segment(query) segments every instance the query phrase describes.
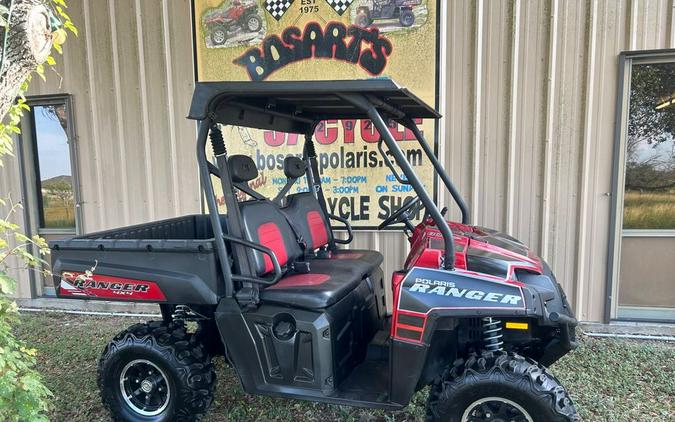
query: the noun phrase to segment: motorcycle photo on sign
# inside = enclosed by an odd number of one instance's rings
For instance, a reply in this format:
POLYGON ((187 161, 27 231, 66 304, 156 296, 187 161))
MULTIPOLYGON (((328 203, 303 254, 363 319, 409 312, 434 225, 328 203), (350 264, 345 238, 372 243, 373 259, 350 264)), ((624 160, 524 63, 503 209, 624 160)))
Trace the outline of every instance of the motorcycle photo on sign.
POLYGON ((249 45, 257 43, 264 38, 266 31, 266 24, 259 6, 255 0, 225 0, 216 7, 206 10, 202 15, 201 19, 205 35, 204 40, 208 48, 214 48, 241 45, 249 45))
POLYGON ((356 0, 351 10, 351 22, 361 28, 376 27, 382 32, 390 32, 419 27, 426 23, 428 15, 426 0, 356 0))

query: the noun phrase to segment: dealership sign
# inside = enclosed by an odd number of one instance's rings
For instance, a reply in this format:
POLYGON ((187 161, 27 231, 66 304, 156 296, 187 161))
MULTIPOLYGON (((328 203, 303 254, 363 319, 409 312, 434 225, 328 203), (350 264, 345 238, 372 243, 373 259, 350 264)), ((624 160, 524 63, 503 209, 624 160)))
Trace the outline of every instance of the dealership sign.
MULTIPOLYGON (((409 89, 429 104, 437 104, 437 19, 438 5, 436 0, 415 0, 405 9, 389 7, 387 2, 362 0, 194 0, 195 53, 198 81, 235 80, 239 81, 340 80, 389 77, 409 89)), ((324 121, 316 128, 315 139, 322 182, 330 212, 351 220, 355 228, 375 227, 414 193, 408 185, 401 184, 386 166, 377 149, 379 134, 369 120, 324 121)), ((282 169, 283 159, 288 155, 301 155, 304 137, 298 135, 236 127, 223 128, 229 154, 243 154, 252 156, 261 174, 250 186, 266 196, 273 198, 286 182, 282 169)), ((434 188, 432 167, 409 130, 392 122, 388 128, 428 189, 434 188)), ((420 121, 419 125, 429 142, 435 141, 435 121, 420 121)), ((299 180, 292 191, 307 190, 306 181, 299 180)))

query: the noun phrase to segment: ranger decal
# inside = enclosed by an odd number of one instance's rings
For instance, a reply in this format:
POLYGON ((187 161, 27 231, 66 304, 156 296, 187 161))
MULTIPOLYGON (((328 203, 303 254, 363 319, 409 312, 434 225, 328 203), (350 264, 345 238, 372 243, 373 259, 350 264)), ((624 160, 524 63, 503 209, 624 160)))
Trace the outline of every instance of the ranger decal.
POLYGON ((448 271, 415 267, 408 272, 400 287, 398 308, 402 310, 422 313, 426 313, 433 309, 511 309, 516 310, 525 309, 524 297, 520 286, 500 281, 492 280, 473 273, 460 270, 448 271))
POLYGON ((140 301, 165 301, 166 299, 164 294, 155 282, 95 274, 88 276, 86 274, 75 272, 62 272, 58 293, 60 297, 78 297, 140 301))

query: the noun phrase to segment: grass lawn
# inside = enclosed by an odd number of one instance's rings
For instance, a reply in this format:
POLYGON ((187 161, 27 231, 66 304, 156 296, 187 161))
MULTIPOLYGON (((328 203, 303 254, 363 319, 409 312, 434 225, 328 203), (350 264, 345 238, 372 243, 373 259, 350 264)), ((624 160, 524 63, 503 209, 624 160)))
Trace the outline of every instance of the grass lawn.
POLYGON ((635 191, 626 191, 624 198, 624 216, 623 229, 675 229, 675 192, 647 192, 643 193, 635 191))
MULTIPOLYGON (((585 421, 675 421, 675 344, 656 342, 640 342, 582 337, 581 347, 550 368, 567 388, 585 421)), ((54 393, 52 421, 85 422, 110 420, 101 406, 96 384, 97 361, 104 346, 116 333, 139 320, 132 318, 93 317, 51 313, 23 314, 21 326, 16 327, 18 335, 39 351, 39 370, 54 393)), ((233 370, 224 367, 223 360, 219 358, 216 362, 218 377, 215 401, 206 420, 210 422, 227 421, 423 421, 426 389, 417 394, 410 405, 403 411, 387 412, 311 403, 291 400, 249 396, 242 392, 233 370)))

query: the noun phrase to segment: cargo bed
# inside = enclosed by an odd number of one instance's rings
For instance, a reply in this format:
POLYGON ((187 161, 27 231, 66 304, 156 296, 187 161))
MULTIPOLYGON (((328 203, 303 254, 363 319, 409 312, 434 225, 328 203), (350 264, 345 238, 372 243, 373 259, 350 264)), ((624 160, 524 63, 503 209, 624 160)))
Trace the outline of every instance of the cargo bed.
MULTIPOLYGON (((182 304, 215 304, 224 293, 224 284, 221 278, 212 227, 207 215, 190 215, 90 234, 50 242, 55 287, 58 296, 64 298, 142 301, 182 304), (90 278, 83 273, 93 268, 93 274, 90 278)), ((221 215, 221 224, 226 231, 226 217, 221 215)))

